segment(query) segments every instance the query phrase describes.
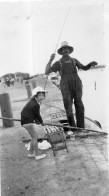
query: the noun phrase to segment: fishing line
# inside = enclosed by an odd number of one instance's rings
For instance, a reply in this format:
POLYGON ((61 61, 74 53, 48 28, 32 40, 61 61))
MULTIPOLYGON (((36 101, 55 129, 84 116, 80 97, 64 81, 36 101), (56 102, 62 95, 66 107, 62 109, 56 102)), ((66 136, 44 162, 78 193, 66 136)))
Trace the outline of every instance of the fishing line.
POLYGON ((48 106, 48 107, 52 107, 58 109, 63 112, 65 112, 65 110, 60 108, 60 107, 55 106, 47 104, 42 102, 42 104, 48 106))

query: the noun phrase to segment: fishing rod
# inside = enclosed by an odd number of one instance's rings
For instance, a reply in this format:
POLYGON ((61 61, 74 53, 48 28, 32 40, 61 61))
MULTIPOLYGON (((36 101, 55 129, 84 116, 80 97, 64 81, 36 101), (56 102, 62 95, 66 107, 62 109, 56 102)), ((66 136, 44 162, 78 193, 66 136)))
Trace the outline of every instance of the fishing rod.
MULTIPOLYGON (((75 127, 71 126, 66 126, 52 123, 45 123, 45 125, 52 126, 56 126, 62 128, 66 128, 70 129, 84 131, 82 132, 86 131, 90 132, 91 131, 96 133, 100 133, 108 135, 107 134, 106 132, 100 132, 95 130, 91 130, 86 128, 75 127)), ((11 118, 4 117, 0 117, 0 119, 13 121, 17 121, 21 122, 21 119, 11 118)))
MULTIPOLYGON (((55 55, 56 53, 56 52, 58 45, 59 42, 62 34, 63 29, 67 19, 68 15, 70 11, 70 6, 68 10, 68 11, 63 24, 61 30, 59 37, 57 41, 56 47, 54 53, 55 55)), ((47 84, 48 76, 47 74, 46 79, 44 87, 44 91, 45 89, 47 84)))
POLYGON ((58 46, 58 44, 59 43, 62 33, 63 29, 67 19, 68 15, 70 11, 70 6, 68 10, 68 11, 63 24, 61 30, 59 37, 57 41, 56 47, 55 50, 55 54, 58 46))
POLYGON ((0 119, 13 121, 19 121, 20 122, 22 120, 14 118, 1 117, 0 118, 0 119))
POLYGON ((63 128, 74 129, 72 130, 77 130, 85 132, 87 131, 90 132, 91 131, 97 133, 101 133, 108 134, 105 132, 101 132, 94 130, 85 128, 75 127, 71 126, 67 126, 56 124, 52 123, 54 124, 50 123, 45 123, 46 125, 51 126, 55 126, 63 128))

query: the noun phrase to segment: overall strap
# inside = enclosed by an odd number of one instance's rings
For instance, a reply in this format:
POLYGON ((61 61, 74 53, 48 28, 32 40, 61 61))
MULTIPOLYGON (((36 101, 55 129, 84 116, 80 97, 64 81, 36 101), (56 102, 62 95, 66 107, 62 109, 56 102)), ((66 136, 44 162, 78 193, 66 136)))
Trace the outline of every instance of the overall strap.
MULTIPOLYGON (((61 59, 59 60, 60 70, 59 69, 60 76, 62 76, 63 72, 63 68, 62 64, 61 59)), ((72 61, 76 69, 76 62, 74 58, 71 58, 71 63, 72 61)))
POLYGON ((75 67, 76 67, 76 62, 74 58, 71 58, 75 67))
POLYGON ((71 58, 74 65, 76 69, 76 71, 78 71, 78 67, 76 65, 76 60, 73 58, 71 58))

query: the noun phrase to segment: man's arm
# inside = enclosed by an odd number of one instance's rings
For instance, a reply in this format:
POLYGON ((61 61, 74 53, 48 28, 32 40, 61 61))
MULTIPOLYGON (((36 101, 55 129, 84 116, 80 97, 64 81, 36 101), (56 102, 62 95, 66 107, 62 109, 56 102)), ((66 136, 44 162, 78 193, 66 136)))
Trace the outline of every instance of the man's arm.
POLYGON ((53 59, 54 61, 55 55, 56 54, 52 54, 48 63, 46 66, 45 71, 46 76, 47 75, 53 71, 51 70, 50 70, 53 59))
POLYGON ((82 64, 76 59, 75 58, 76 64, 76 65, 78 68, 79 69, 85 70, 86 71, 90 69, 91 67, 95 67, 96 64, 97 66, 97 62, 93 61, 88 64, 85 66, 82 64))
POLYGON ((49 75, 52 62, 50 59, 47 65, 46 64, 45 73, 47 75, 49 75))

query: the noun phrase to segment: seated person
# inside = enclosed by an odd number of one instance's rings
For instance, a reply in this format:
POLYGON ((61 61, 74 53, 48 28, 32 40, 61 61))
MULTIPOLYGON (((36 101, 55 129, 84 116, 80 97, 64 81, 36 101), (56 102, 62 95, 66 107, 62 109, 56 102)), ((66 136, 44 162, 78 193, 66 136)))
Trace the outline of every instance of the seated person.
POLYGON ((46 154, 41 154, 38 148, 38 143, 37 138, 38 140, 38 134, 36 129, 35 128, 35 123, 37 124, 41 124, 43 126, 45 125, 40 114, 40 106, 41 102, 45 99, 45 95, 46 91, 40 87, 36 87, 32 92, 33 97, 31 99, 24 107, 21 112, 21 124, 27 131, 31 137, 30 150, 30 154, 28 154, 29 159, 30 158, 33 157, 37 160, 41 159, 46 157, 46 154))

